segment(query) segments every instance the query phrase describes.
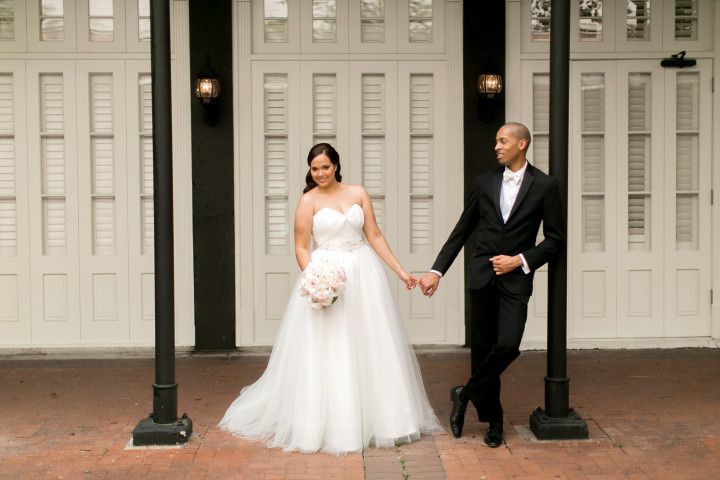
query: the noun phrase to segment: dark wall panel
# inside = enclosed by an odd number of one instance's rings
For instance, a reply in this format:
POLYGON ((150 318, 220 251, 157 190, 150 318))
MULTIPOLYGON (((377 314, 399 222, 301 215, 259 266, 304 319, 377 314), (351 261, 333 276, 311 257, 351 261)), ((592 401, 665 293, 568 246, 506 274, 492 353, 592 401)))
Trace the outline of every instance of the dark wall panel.
POLYGON ((193 220, 196 350, 225 350, 235 348, 235 282, 234 259, 233 142, 232 33, 231 0, 190 0, 189 8, 190 22, 190 60, 193 91, 197 73, 204 67, 208 54, 213 68, 218 74, 221 85, 219 121, 212 127, 205 124, 201 103, 193 98, 191 113, 192 141, 193 220))

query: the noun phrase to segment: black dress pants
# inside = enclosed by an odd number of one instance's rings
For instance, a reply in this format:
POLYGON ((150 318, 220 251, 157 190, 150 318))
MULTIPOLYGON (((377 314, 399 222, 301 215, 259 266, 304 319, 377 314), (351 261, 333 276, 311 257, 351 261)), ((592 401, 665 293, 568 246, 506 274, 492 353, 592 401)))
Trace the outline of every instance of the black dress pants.
POLYGON ((502 422, 503 412, 500 400, 500 375, 520 355, 519 348, 527 317, 527 307, 529 296, 510 293, 504 287, 501 279, 494 277, 492 281, 481 289, 470 291, 471 303, 471 374, 463 392, 463 400, 470 400, 476 408, 480 421, 491 422, 502 422))

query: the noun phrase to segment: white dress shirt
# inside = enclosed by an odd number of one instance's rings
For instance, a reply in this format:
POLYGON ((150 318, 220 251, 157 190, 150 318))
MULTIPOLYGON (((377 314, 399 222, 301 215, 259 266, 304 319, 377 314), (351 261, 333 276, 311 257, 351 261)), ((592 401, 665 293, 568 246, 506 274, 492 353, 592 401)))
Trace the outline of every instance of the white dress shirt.
MULTIPOLYGON (((511 211, 518 194, 527 166, 527 160, 521 168, 515 172, 506 167, 503 173, 503 180, 501 185, 500 200, 500 205, 503 222, 507 222, 511 211)), ((525 274, 531 273, 531 271, 523 255, 519 254, 522 264, 522 269, 525 274)), ((434 270, 429 271, 441 277, 443 276, 441 272, 434 270)))
MULTIPOLYGON (((503 222, 506 223, 508 219, 513 206, 515 202, 524 177, 527 166, 527 160, 521 168, 515 172, 506 167, 503 173, 503 180, 501 186, 500 199, 500 205, 503 222)), ((523 255, 519 254, 522 264, 522 269, 525 274, 530 273, 530 269, 523 255)))

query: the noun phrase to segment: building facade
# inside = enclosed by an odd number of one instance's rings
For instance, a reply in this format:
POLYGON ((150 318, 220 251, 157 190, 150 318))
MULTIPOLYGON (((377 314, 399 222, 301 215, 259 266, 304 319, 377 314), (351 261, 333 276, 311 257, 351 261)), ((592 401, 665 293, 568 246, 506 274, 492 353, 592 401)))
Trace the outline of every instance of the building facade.
MULTIPOLYGON (((572 10, 571 30, 569 220, 568 243, 569 276, 568 325, 570 344, 640 345, 704 344, 702 339, 718 336, 718 311, 713 312, 713 278, 718 279, 717 255, 712 254, 718 244, 717 207, 713 205, 713 184, 717 185, 718 164, 714 157, 717 134, 717 97, 713 85, 718 62, 718 30, 714 13, 716 1, 629 1, 578 1, 572 10), (683 50, 696 61, 695 66, 662 68, 661 60, 683 50)), ((507 118, 520 118, 535 134, 529 157, 544 170, 548 161, 549 19, 550 1, 507 1, 507 118)), ((545 302, 536 294, 528 338, 543 339, 545 302)))
MULTIPOLYGON (((225 121, 232 123, 231 176, 200 171, 218 159, 198 153, 198 141, 212 142, 213 129, 202 125, 192 94, 194 58, 205 58, 203 39, 194 32, 213 31, 200 3, 172 0, 171 4, 174 162, 176 337, 178 346, 193 347, 214 326, 209 303, 222 303, 231 325, 220 329, 236 346, 271 345, 298 271, 293 252, 291 218, 305 182, 307 150, 320 140, 335 144, 341 156, 343 181, 364 184, 372 197, 380 225, 394 251, 407 270, 420 275, 429 267, 463 208, 463 187, 478 169, 491 167, 494 131, 504 119, 523 121, 534 134, 529 159, 542 170, 548 170, 549 2, 538 0, 467 2, 452 0, 228 0, 221 3, 231 17, 228 69, 232 71, 225 121), (234 191, 230 226, 211 235, 232 239, 217 267, 212 256, 213 240, 200 228, 198 191, 223 184, 234 191), (490 124, 478 124, 474 72, 492 66, 505 72, 504 106, 490 124), (213 268, 236 283, 215 301, 201 292, 213 289, 213 268), (491 31, 495 41, 479 40, 491 31)), ((0 344, 3 348, 124 347, 153 345, 153 281, 152 136, 148 0, 0 0, 0 344)), ((714 345, 720 334, 720 313, 711 291, 720 279, 718 228, 720 213, 711 196, 720 176, 715 154, 720 104, 712 82, 719 67, 720 21, 715 14, 720 0, 618 1, 574 1, 571 31, 568 341, 571 347, 714 345), (660 67, 661 60, 684 49, 697 65, 680 69, 660 67)), ((466 320, 462 253, 432 300, 391 283, 412 342, 418 344, 463 344, 466 320)), ((526 347, 545 346, 547 270, 538 271, 525 337, 526 347)))

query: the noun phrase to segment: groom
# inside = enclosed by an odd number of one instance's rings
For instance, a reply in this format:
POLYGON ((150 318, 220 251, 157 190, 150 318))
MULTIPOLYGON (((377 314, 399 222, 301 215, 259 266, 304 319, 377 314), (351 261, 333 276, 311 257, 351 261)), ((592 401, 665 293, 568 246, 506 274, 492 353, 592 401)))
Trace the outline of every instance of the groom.
POLYGON ((564 222, 557 181, 528 163, 526 157, 531 138, 529 130, 523 124, 508 122, 499 129, 496 136, 495 152, 500 168, 492 172, 477 176, 463 212, 429 272, 420 281, 421 291, 430 298, 436 292, 440 281, 472 233, 477 229, 476 241, 470 253, 468 280, 471 302, 470 344, 471 348, 471 376, 466 384, 451 388, 452 408, 450 418, 451 431, 455 437, 461 437, 466 409, 469 401, 476 407, 480 421, 490 422, 484 440, 489 447, 499 447, 503 441, 503 412, 500 400, 500 374, 520 355, 519 348, 527 316, 527 304, 532 292, 534 272, 565 247, 564 222), (544 239, 536 245, 537 234, 542 221, 544 239))

